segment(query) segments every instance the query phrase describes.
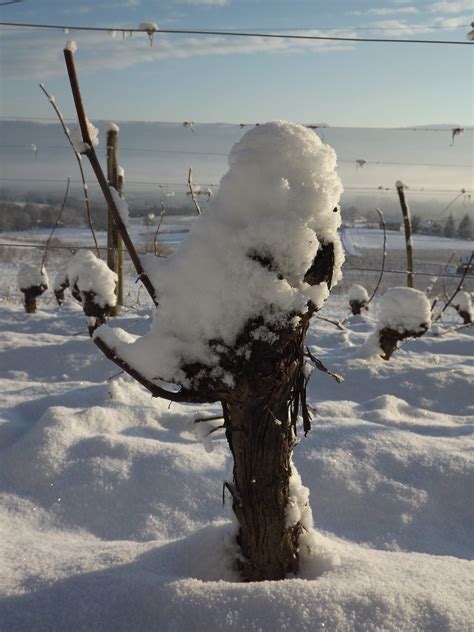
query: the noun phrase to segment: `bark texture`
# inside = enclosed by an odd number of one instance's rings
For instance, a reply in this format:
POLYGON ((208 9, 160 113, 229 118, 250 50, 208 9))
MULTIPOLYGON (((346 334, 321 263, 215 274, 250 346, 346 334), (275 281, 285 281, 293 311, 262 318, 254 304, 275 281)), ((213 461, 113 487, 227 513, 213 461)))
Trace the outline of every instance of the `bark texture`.
POLYGON ((362 311, 362 309, 367 309, 367 304, 368 303, 355 300, 350 300, 350 305, 351 311, 353 315, 360 315, 362 311))
POLYGON ((44 293, 48 286, 42 284, 41 285, 33 286, 26 288, 20 288, 24 295, 24 305, 26 313, 36 313, 37 307, 36 299, 44 293))
POLYGON ((380 348, 383 353, 382 358, 388 361, 396 349, 399 342, 411 337, 416 338, 420 337, 429 329, 426 327, 419 331, 413 331, 407 330, 399 331, 386 327, 379 332, 379 344, 380 348))
POLYGON ((303 342, 308 322, 303 322, 296 330, 288 329, 280 332, 278 341, 273 344, 259 343, 252 348, 252 362, 245 373, 241 375, 230 397, 223 404, 226 434, 234 460, 233 483, 228 486, 233 498, 233 509, 240 526, 237 541, 241 548, 241 555, 238 564, 242 578, 246 581, 279 580, 298 570, 298 538, 301 531, 301 525, 288 525, 286 519, 291 471, 291 459, 295 438, 295 432, 290 415, 291 404, 298 392, 303 358, 303 342))

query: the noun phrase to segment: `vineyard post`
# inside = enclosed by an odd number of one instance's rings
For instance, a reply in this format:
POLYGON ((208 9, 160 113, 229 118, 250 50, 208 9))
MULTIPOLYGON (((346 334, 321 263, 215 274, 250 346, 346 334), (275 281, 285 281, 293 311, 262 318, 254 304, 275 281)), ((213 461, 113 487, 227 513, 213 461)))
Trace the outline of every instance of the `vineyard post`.
MULTIPOLYGON (((117 302, 110 315, 115 316, 119 313, 119 306, 123 304, 123 242, 120 236, 113 217, 110 206, 108 210, 107 235, 107 262, 108 266, 112 271, 116 272, 118 277, 116 290, 117 298, 117 302)), ((120 196, 122 196, 123 190, 123 179, 119 165, 119 155, 118 128, 115 126, 111 126, 107 131, 106 139, 107 145, 107 177, 109 186, 114 187, 120 196)))
POLYGON ((412 288, 414 287, 414 279, 413 248, 411 222, 410 210, 406 202, 404 191, 405 184, 397 180, 396 185, 403 216, 407 258, 407 287, 412 288))

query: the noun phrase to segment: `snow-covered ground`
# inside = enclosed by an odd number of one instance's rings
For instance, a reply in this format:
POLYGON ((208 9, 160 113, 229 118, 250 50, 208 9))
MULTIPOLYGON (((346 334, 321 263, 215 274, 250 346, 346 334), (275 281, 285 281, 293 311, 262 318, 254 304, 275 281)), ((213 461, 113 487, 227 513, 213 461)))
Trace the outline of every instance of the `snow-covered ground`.
MULTIPOLYGON (((365 359, 361 347, 374 328, 375 308, 365 317, 352 317, 343 332, 325 321, 315 319, 308 340, 312 351, 345 380, 341 385, 319 371, 311 377, 309 397, 314 417, 312 430, 295 448, 295 463, 308 489, 319 539, 319 551, 301 569, 301 577, 282 582, 239 584, 232 568, 232 525, 228 500, 222 506, 222 483, 230 477, 231 461, 224 437, 218 431, 212 434, 213 451, 208 453, 195 433, 195 417, 220 412, 217 406, 178 405, 155 399, 105 359, 89 340, 83 313, 70 297, 61 310, 52 304, 49 292, 39 299, 39 313, 30 316, 23 313, 18 292, 10 287, 16 266, 2 264, 0 282, 11 289, 0 292, 0 386, 2 406, 0 432, 0 630, 7 632, 98 631, 281 631, 466 631, 472 629, 473 530, 472 461, 474 406, 472 395, 473 361, 472 328, 423 337, 405 344, 389 361, 365 359)), ((132 333, 142 333, 150 324, 150 310, 136 305, 114 321, 132 333)), ((344 318, 348 312, 348 296, 333 295, 321 313, 328 318, 344 318)), ((449 307, 443 321, 443 332, 463 323, 449 307)))
MULTIPOLYGON (((466 240, 450 238, 424 234, 416 234, 412 236, 413 248, 415 252, 422 250, 453 251, 463 251, 472 249, 472 243, 466 240)), ((381 250, 383 245, 383 231, 380 229, 372 229, 352 227, 350 228, 344 228, 342 232, 343 237, 346 241, 345 246, 348 251, 350 247, 355 248, 374 249, 381 250)), ((404 231, 394 231, 388 230, 386 234, 387 236, 387 250, 406 250, 404 231)))

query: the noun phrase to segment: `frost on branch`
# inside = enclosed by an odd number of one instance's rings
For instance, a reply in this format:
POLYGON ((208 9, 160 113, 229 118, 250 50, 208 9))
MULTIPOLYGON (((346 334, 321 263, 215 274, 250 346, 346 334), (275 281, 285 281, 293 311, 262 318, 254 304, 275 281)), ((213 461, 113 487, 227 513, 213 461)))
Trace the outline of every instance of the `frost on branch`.
POLYGON ((209 379, 229 384, 244 359, 251 359, 252 348, 258 343, 256 334, 263 325, 277 336, 279 331, 299 323, 299 317, 320 308, 329 294, 328 282, 334 286, 340 278, 343 256, 337 232, 341 215, 335 211, 342 189, 340 181, 335 172, 336 158, 334 151, 322 143, 314 132, 298 125, 276 122, 253 128, 234 146, 229 157, 229 170, 224 176, 207 212, 195 221, 192 232, 177 254, 163 261, 150 256, 144 261, 145 268, 157 290, 160 307, 151 331, 132 345, 125 345, 113 339, 113 334, 101 331, 118 353, 150 380, 156 378, 198 389, 200 381, 209 379), (331 272, 328 279, 318 278, 319 272, 313 265, 318 254, 320 267, 325 256, 331 272), (201 367, 195 373, 185 368, 197 364, 201 367))
POLYGON ((88 321, 89 331, 91 335, 97 327, 105 323, 107 317, 110 313, 111 308, 116 304, 116 296, 115 291, 117 280, 117 274, 110 270, 104 262, 88 251, 78 251, 69 263, 67 271, 67 278, 74 296, 82 302, 83 309, 88 321))
POLYGON ((36 302, 36 298, 42 295, 47 290, 49 283, 48 275, 44 266, 33 266, 25 264, 20 267, 17 277, 17 281, 19 289, 24 295, 24 301, 25 311, 28 313, 35 313, 37 308, 36 302))
POLYGON ((410 337, 420 337, 431 327, 431 304, 425 294, 415 289, 404 287, 395 287, 386 291, 381 299, 379 316, 376 333, 382 359, 389 360, 391 356, 397 347, 398 342, 410 337))

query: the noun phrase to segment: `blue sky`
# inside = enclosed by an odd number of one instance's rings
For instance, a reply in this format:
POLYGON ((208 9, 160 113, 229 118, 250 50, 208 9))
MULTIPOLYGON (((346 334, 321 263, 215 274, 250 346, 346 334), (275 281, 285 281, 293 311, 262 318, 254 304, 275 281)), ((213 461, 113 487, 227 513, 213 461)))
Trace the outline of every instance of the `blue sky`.
MULTIPOLYGON (((406 126, 439 123, 473 125, 473 49, 469 46, 406 45, 394 44, 300 42, 277 40, 165 35, 157 34, 151 47, 145 34, 135 33, 131 39, 99 33, 1 29, 0 34, 0 61, 3 80, 0 97, 1 116, 53 117, 52 110, 37 86, 40 81, 53 93, 66 117, 74 114, 61 51, 67 39, 74 39, 79 47, 75 58, 90 119, 219 122, 253 122, 278 119, 346 126, 406 126)), ((323 33, 323 29, 335 29, 330 34, 406 38, 465 40, 474 16, 472 1, 400 0, 173 0, 115 0, 77 1, 28 0, 0 8, 0 21, 114 27, 136 27, 142 22, 155 22, 164 29, 245 29, 323 33)))

